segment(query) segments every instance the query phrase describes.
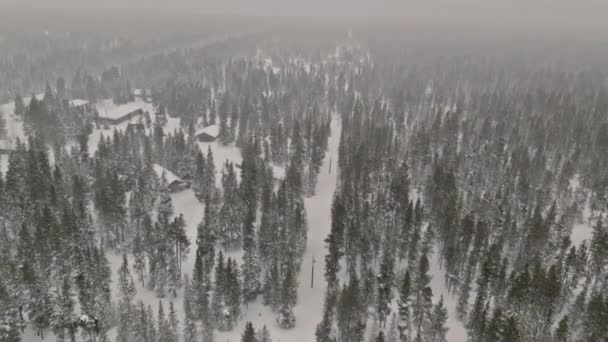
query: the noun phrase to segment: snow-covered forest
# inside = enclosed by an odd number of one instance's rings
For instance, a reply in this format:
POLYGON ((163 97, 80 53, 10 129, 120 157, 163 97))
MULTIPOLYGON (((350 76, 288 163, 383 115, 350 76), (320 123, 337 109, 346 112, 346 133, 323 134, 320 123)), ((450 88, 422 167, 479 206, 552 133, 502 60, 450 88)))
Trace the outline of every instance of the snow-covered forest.
POLYGON ((605 48, 581 40, 567 47, 552 41, 545 44, 496 36, 502 44, 489 43, 484 35, 470 37, 465 45, 427 32, 427 36, 366 27, 286 27, 258 23, 256 31, 243 24, 226 30, 214 21, 187 34, 74 33, 49 31, 0 39, 0 99, 0 202, 0 341, 141 342, 301 342, 608 341, 608 52, 605 48))

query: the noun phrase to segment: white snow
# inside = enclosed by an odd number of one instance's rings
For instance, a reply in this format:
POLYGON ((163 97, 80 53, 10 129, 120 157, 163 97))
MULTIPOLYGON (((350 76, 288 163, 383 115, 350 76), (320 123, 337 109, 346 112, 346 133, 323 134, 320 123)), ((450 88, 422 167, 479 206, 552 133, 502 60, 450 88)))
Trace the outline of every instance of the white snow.
POLYGON ((88 104, 89 102, 89 101, 81 99, 73 99, 69 101, 71 105, 77 107, 88 104))
POLYGON ((590 205, 589 201, 586 201, 582 213, 582 221, 574 223, 571 234, 570 238, 573 245, 578 247, 584 240, 590 241, 592 237, 593 233, 593 228, 590 220, 591 212, 590 205))
MULTIPOLYGON (((281 329, 276 322, 277 314, 261 304, 261 295, 257 301, 248 304, 243 310, 243 314, 237 325, 231 332, 215 332, 215 341, 239 341, 246 322, 251 321, 257 329, 266 325, 270 332, 273 341, 308 342, 315 341, 315 327, 321 320, 326 284, 323 274, 323 260, 327 252, 324 241, 330 231, 332 202, 337 182, 337 170, 333 166, 330 174, 330 159, 336 159, 338 154, 340 123, 337 117, 331 123, 332 134, 329 140, 328 149, 319 175, 315 196, 305 199, 308 223, 307 246, 298 280, 298 304, 293 308, 296 319, 296 327, 288 330, 281 329), (311 287, 313 261, 314 259, 314 287, 311 287)), ((192 243, 189 254, 183 265, 183 273, 191 274, 194 264, 196 228, 203 217, 204 205, 197 200, 191 188, 171 195, 176 215, 183 214, 186 224, 186 234, 192 243)), ((456 319, 456 299, 448 295, 444 282, 444 272, 440 270, 435 256, 431 260, 432 286, 435 302, 442 294, 449 314, 448 326, 449 330, 447 336, 449 341, 466 341, 466 332, 462 323, 456 319)), ((163 299, 157 298, 154 292, 143 287, 138 282, 136 300, 142 300, 146 305, 151 304, 155 313, 159 300, 163 302, 163 306, 167 309, 172 300, 181 325, 184 321, 183 304, 183 289, 178 290, 175 298, 169 294, 163 299)), ((204 153, 210 146, 214 154, 216 169, 219 173, 226 159, 236 164, 242 161, 240 150, 232 144, 225 146, 218 142, 198 143, 204 153)), ((122 262, 122 255, 111 252, 106 252, 111 266, 113 280, 112 284, 113 298, 117 298, 117 272, 122 262)), ((41 341, 28 326, 23 336, 23 341, 41 341)), ((242 259, 242 251, 224 251, 225 256, 233 258, 240 263, 242 259)), ((54 341, 56 337, 47 331, 44 336, 47 341, 54 341)), ((111 329, 108 335, 110 341, 115 340, 115 329, 111 329)), ((275 176, 279 176, 283 168, 275 167, 275 176)), ((155 165, 157 172, 162 171, 162 167, 155 165)), ((136 280, 135 272, 131 273, 136 280)), ((129 255, 130 264, 133 261, 129 255)))
MULTIPOLYGON (((4 104, 0 105, 0 112, 3 113, 4 117, 6 121, 6 128, 7 134, 6 138, 11 144, 15 143, 17 138, 24 142, 26 139, 26 137, 23 126, 23 122, 20 116, 15 115, 14 111, 15 107, 14 101, 4 104)), ((23 101, 26 106, 30 103, 31 97, 24 97, 23 101)), ((41 93, 35 95, 38 100, 42 99, 45 93, 41 93)))
POLYGON ((445 279, 445 269, 440 269, 437 257, 436 246, 430 262, 430 267, 429 272, 432 276, 431 282, 431 286, 433 293, 433 302, 437 303, 442 295, 448 314, 448 319, 445 326, 449 329, 446 335, 447 341, 466 341, 467 334, 463 322, 459 321, 457 317, 457 305, 458 297, 450 294, 446 288, 445 279))
MULTIPOLYGON (((11 149, 16 147, 17 138, 22 142, 26 142, 27 140, 23 125, 22 118, 14 113, 15 107, 14 100, 8 103, 0 105, 0 112, 4 117, 6 124, 6 135, 4 139, 0 140, 1 148, 11 149)), ((8 170, 8 155, 2 155, 0 158, 0 170, 3 174, 8 170)), ((29 104, 31 97, 27 97, 23 99, 25 105, 29 104)), ((41 99, 43 97, 43 93, 35 95, 37 99, 41 99)))
MULTIPOLYGON (((337 157, 340 127, 339 119, 337 117, 332 120, 331 130, 332 134, 329 140, 328 149, 319 176, 315 196, 305 199, 308 224, 307 246, 298 280, 298 302, 294 309, 296 320, 296 327, 287 331, 278 327, 276 320, 277 314, 261 304, 260 300, 249 305, 244 312, 244 316, 233 331, 217 333, 218 341, 239 341, 246 322, 250 320, 257 329, 265 325, 268 327, 273 341, 310 342, 315 340, 315 333, 316 325, 321 321, 326 284, 323 274, 324 266, 323 262, 326 251, 324 240, 330 232, 331 220, 331 210, 334 192, 336 187, 337 175, 335 168, 329 174, 329 159, 337 157), (312 267, 313 257, 315 261, 314 280, 314 287, 311 288, 312 267)), ((240 258, 236 259, 240 262, 240 258)))
POLYGON ((149 94, 151 92, 147 89, 140 89, 138 88, 133 90, 133 95, 136 96, 141 96, 145 94, 149 94))
POLYGON ((570 181, 570 189, 575 198, 579 197, 586 196, 583 209, 582 210, 582 219, 578 220, 574 223, 570 237, 572 244, 577 247, 585 240, 590 241, 593 231, 591 220, 591 214, 592 216, 589 194, 584 194, 584 190, 581 185, 579 175, 575 174, 570 181))

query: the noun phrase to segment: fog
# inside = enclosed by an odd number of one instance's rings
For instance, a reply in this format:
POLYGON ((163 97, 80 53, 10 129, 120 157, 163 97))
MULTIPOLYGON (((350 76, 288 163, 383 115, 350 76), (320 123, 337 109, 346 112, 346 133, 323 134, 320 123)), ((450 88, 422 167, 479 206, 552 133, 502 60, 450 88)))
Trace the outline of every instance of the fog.
POLYGON ((81 0, 0 0, 0 8, 9 9, 55 9, 162 12, 219 14, 226 15, 261 16, 320 17, 384 19, 442 22, 469 23, 500 25, 507 23, 514 26, 523 24, 535 26, 549 25, 574 28, 582 26, 592 29, 606 28, 605 14, 608 10, 608 2, 601 0, 511 0, 507 1, 487 0, 436 0, 432 1, 412 0, 231 0, 176 0, 172 1, 158 0, 107 0, 103 1, 81 0))

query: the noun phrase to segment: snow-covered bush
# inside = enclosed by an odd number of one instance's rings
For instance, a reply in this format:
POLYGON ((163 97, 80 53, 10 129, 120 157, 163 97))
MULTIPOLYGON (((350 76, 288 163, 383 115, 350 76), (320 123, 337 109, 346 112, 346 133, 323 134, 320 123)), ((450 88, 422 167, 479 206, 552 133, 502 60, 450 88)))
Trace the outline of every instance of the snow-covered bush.
POLYGON ((284 306, 279 312, 279 315, 277 319, 277 322, 281 328, 286 329, 290 329, 294 327, 295 327, 296 319, 294 314, 292 308, 288 306, 284 306))

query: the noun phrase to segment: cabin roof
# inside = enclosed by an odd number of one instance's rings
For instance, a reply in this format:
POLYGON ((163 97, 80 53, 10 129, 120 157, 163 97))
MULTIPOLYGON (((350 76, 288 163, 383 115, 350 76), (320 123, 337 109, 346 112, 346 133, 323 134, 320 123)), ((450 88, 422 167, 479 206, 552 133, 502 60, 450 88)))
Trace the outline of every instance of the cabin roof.
POLYGON ((148 111, 148 112, 152 111, 152 104, 139 100, 131 102, 125 104, 117 105, 113 103, 112 99, 106 99, 99 102, 95 104, 100 117, 103 118, 115 120, 120 119, 133 112, 141 109, 143 112, 148 111))
POLYGON ((183 183, 184 181, 176 175, 167 169, 158 164, 153 164, 153 168, 159 178, 161 178, 164 172, 165 176, 166 181, 167 179, 167 184, 172 184, 176 182, 179 183, 183 183))
POLYGON ((215 124, 216 125, 211 125, 204 128, 198 130, 195 134, 197 137, 203 133, 216 138, 219 136, 219 125, 215 124))

